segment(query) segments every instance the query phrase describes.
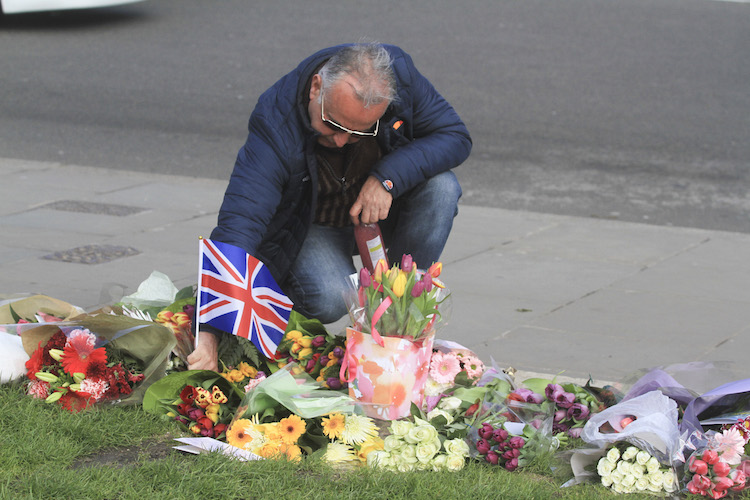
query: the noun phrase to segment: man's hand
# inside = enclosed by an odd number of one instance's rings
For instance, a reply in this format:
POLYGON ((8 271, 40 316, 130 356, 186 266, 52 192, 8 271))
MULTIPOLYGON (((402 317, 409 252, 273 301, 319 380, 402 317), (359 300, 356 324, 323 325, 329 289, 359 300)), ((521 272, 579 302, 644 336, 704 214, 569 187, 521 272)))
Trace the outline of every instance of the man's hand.
POLYGON ((391 194, 387 191, 375 177, 368 177, 360 191, 357 199, 352 206, 349 213, 353 224, 357 225, 361 222, 366 224, 375 223, 381 220, 386 219, 389 213, 393 199, 391 194))
POLYGON ((198 341, 195 350, 187 357, 188 369, 193 370, 209 370, 218 371, 218 340, 215 334, 207 332, 200 332, 198 336, 198 341))

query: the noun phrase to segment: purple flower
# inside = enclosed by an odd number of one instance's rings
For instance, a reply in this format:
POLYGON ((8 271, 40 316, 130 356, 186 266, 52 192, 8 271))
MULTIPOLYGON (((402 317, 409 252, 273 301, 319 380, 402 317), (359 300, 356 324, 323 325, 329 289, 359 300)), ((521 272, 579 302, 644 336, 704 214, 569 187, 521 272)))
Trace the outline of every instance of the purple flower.
POLYGON ((195 311, 195 306, 191 304, 187 304, 183 306, 183 312, 187 314, 190 319, 193 320, 194 315, 195 311))
POLYGON ((366 288, 370 287, 372 280, 371 281, 371 276, 369 272, 366 268, 361 268, 359 273, 360 285, 361 287, 366 288))
POLYGON ((515 449, 519 449, 523 447, 525 445, 525 441, 522 437, 518 436, 514 436, 510 438, 510 446, 515 449))
POLYGON ((197 421, 199 418, 204 416, 205 414, 203 410, 195 407, 188 410, 187 415, 188 418, 193 421, 197 421))
POLYGON ((489 453, 491 448, 490 442, 484 439, 479 439, 476 443, 475 447, 476 447, 478 453, 482 455, 485 455, 489 453))
POLYGON ((513 391, 518 395, 524 399, 528 403, 540 404, 544 401, 544 397, 528 389, 524 388, 520 388, 513 391))
POLYGON ((567 411, 563 409, 562 409, 555 411, 555 412, 553 416, 553 421, 554 423, 558 423, 564 420, 567 416, 567 411))
POLYGON ((483 423, 482 428, 478 429, 478 433, 481 439, 489 440, 493 438, 494 428, 488 423, 483 423))
POLYGON ((568 408, 567 413, 567 417, 576 421, 582 421, 588 418, 590 411, 587 405, 579 403, 574 403, 568 408))
POLYGON ((506 462, 505 467, 508 471, 513 471, 518 468, 518 460, 517 458, 513 458, 513 459, 506 462))
POLYGON ((502 453, 501 457, 505 460, 510 460, 514 458, 513 451, 512 449, 509 449, 502 453))
POLYGON ((550 401, 556 401, 557 395, 564 392, 564 389, 558 384, 548 384, 545 390, 545 397, 550 401))
POLYGON ((567 433, 569 437, 574 438, 580 438, 583 428, 581 427, 575 427, 568 429, 567 433))
POLYGON ((339 359, 342 359, 346 351, 339 346, 338 346, 334 348, 333 353, 334 356, 339 359))
POLYGON ((404 254, 402 257, 401 265, 401 269, 405 272, 407 273, 411 272, 413 265, 413 260, 411 254, 404 254))
POLYGON ((335 390, 341 389, 342 385, 340 379, 337 377, 329 377, 326 379, 326 383, 330 389, 335 390))
POLYGON ((500 462, 499 461, 500 456, 494 451, 489 451, 486 455, 485 459, 486 458, 487 462, 492 463, 490 464, 496 465, 500 462))
POLYGON ((321 335, 318 335, 312 339, 312 346, 316 348, 322 347, 326 342, 325 336, 321 335))
POLYGON ((420 281, 423 283, 424 289, 425 292, 429 292, 431 291, 433 286, 432 277, 429 272, 425 272, 420 281))
POLYGON ((495 429, 492 433, 492 439, 497 442, 500 443, 504 442, 508 437, 508 431, 504 429, 500 428, 499 429, 495 429))
POLYGON ((417 281, 413 286, 410 292, 412 297, 416 298, 420 296, 424 292, 425 288, 424 283, 421 281, 417 281))

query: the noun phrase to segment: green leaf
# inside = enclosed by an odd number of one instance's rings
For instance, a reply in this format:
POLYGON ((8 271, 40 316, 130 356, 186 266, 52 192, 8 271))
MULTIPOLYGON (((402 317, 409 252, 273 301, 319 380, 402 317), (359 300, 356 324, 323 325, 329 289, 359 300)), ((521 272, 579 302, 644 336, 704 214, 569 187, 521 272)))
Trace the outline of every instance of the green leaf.
POLYGON ((175 297, 175 301, 177 301, 190 298, 194 298, 194 286, 190 285, 183 288, 178 291, 175 297))
POLYGON ((15 311, 10 303, 8 306, 14 323, 18 323, 19 320, 22 319, 15 311))
POLYGON ((543 395, 545 394, 545 390, 548 384, 553 383, 553 380, 538 378, 531 378, 523 381, 523 386, 529 389, 538 394, 543 395))

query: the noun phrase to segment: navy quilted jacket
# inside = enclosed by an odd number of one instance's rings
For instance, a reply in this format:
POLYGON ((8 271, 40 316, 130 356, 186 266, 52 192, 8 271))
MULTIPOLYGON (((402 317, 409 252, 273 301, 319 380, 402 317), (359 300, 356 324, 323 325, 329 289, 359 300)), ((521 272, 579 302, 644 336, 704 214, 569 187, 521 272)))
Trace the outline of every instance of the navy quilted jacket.
MULTIPOLYGON (((318 134, 310 125, 304 90, 308 80, 319 65, 333 55, 341 47, 331 47, 312 55, 261 95, 249 121, 249 134, 246 142, 239 152, 218 217, 218 223, 210 238, 238 246, 265 263, 277 281, 282 283, 295 259, 312 221, 317 193, 317 161, 314 154, 314 145, 318 134)), ((393 67, 397 82, 398 101, 389 106, 381 121, 378 140, 385 154, 370 173, 381 181, 390 180, 393 186, 391 192, 395 198, 427 178, 457 166, 468 157, 471 147, 471 139, 465 126, 453 109, 437 92, 427 79, 418 72, 408 54, 394 46, 386 46, 394 60, 393 67)))

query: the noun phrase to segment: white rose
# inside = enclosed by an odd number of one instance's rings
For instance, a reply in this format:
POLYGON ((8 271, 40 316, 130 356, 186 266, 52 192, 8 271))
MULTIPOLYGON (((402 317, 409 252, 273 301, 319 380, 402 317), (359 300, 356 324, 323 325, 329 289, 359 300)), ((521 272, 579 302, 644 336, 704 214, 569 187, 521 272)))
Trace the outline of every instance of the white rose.
POLYGON ((448 454, 455 454, 464 456, 468 456, 470 452, 469 444, 463 439, 453 439, 451 440, 446 440, 443 444, 444 448, 448 454))
POLYGON ((644 451, 639 451, 636 456, 636 463, 646 466, 644 465, 652 458, 650 454, 644 451))
POLYGON ((419 462, 425 463, 429 463, 435 455, 439 452, 440 448, 440 443, 438 438, 436 446, 435 441, 428 443, 420 443, 416 445, 416 457, 419 462))
POLYGON ((611 477, 612 476, 608 474, 601 477, 601 482, 603 486, 608 487, 612 486, 613 485, 613 481, 611 477))
POLYGON ((405 444, 403 440, 397 435, 392 434, 387 436, 384 440, 384 450, 388 452, 394 452, 400 450, 405 444))
POLYGON ((634 485, 630 485, 632 486, 623 486, 622 489, 622 493, 628 494, 635 493, 636 489, 634 485))
POLYGON ((660 470, 661 466, 659 462, 655 457, 651 457, 647 463, 646 464, 646 469, 649 473, 653 473, 660 470))
POLYGON ((396 420, 391 423, 390 427, 390 431, 393 435, 401 437, 405 436, 414 425, 414 424, 408 421, 404 420, 396 420))
POLYGON ((439 471, 444 470, 447 466, 447 460, 448 456, 444 454, 439 454, 433 458, 432 462, 432 467, 434 471, 439 471))
POLYGON ((599 461, 597 465, 597 473, 601 476, 605 476, 610 474, 615 468, 615 463, 611 462, 607 457, 602 457, 599 461))
POLYGON ((633 446, 628 446, 622 454, 622 459, 625 460, 632 460, 637 454, 639 450, 639 449, 633 446))
POLYGON ((677 479, 676 474, 671 470, 662 472, 663 482, 663 486, 667 493, 671 493, 677 491, 678 487, 677 479))
POLYGON ((662 473, 657 471, 658 472, 651 473, 647 476, 649 480, 650 484, 654 485, 653 486, 661 488, 663 484, 663 475, 662 473))
POLYGON ((449 424, 453 422, 454 418, 450 414, 443 410, 438 408, 436 408, 426 414, 428 420, 432 420, 434 418, 438 416, 442 416, 446 419, 446 423, 449 424))
POLYGON ((390 453, 382 450, 374 450, 367 455, 367 464, 369 467, 380 468, 385 468, 392 464, 392 459, 390 453))
POLYGON ((647 490, 650 483, 647 477, 646 476, 642 476, 636 480, 635 485, 636 490, 640 491, 644 491, 647 490))
POLYGON ((416 445, 406 445, 400 449, 397 456, 397 461, 404 461, 415 465, 418 460, 416 454, 416 445))
POLYGON ((641 465, 637 464, 632 464, 630 468, 630 474, 631 474, 637 479, 644 476, 645 472, 645 467, 641 465))
POLYGON ((617 464, 616 469, 624 475, 629 474, 632 466, 633 464, 630 462, 623 460, 621 460, 617 462, 617 464))
POLYGON ((623 478, 621 482, 622 485, 626 488, 634 487, 634 486, 636 482, 636 478, 631 474, 626 474, 623 478))
POLYGON ((409 430, 409 431, 404 438, 409 444, 414 444, 433 441, 438 435, 437 431, 434 426, 427 424, 418 425, 409 430))
POLYGON ((607 452, 606 456, 612 463, 616 463, 620 457, 620 453, 618 449, 614 447, 607 452))
POLYGON ((614 484, 620 484, 624 478, 624 474, 616 469, 609 476, 612 480, 614 484))
POLYGON ((652 483, 649 483, 648 488, 647 486, 648 491, 656 493, 659 493, 663 491, 662 488, 663 487, 653 485, 652 483))
POLYGON ((438 407, 443 410, 451 411, 459 408, 462 402, 460 398, 452 396, 448 397, 442 398, 438 404, 438 407))
POLYGON ((446 468, 451 471, 458 471, 463 469, 465 464, 466 458, 462 455, 452 454, 448 454, 446 462, 446 468))
POLYGON ((399 472, 410 472, 416 469, 416 464, 403 461, 399 461, 396 466, 396 470, 399 472))
POLYGON ((615 492, 620 493, 624 493, 625 491, 624 487, 619 483, 614 483, 612 486, 612 488, 615 492))

